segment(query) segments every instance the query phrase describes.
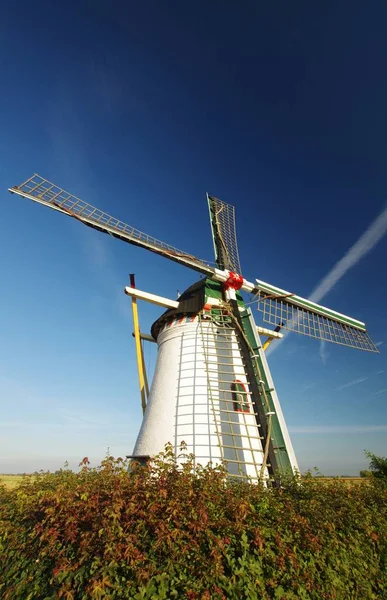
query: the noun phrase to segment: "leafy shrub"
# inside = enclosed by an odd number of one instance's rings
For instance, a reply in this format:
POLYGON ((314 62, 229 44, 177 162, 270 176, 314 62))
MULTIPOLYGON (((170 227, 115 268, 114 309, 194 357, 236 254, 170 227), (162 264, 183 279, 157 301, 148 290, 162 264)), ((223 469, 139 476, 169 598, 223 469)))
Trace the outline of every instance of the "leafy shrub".
POLYGON ((387 457, 380 457, 368 451, 365 451, 366 456, 370 461, 370 471, 372 475, 378 479, 383 480, 384 485, 387 485, 387 457))
POLYGON ((360 470, 359 475, 364 478, 370 477, 372 476, 372 472, 369 470, 360 470))
POLYGON ((3 487, 0 492, 0 596, 5 600, 94 599, 177 599, 181 600, 266 599, 366 600, 387 597, 386 569, 387 493, 385 489, 371 484, 350 486, 340 480, 322 483, 314 478, 284 480, 281 487, 271 489, 226 480, 224 469, 207 467, 192 471, 192 457, 188 457, 182 469, 178 467, 171 448, 167 447, 165 452, 150 464, 137 467, 129 474, 123 460, 109 457, 97 468, 90 468, 85 458, 79 473, 66 470, 25 479, 17 489, 8 491, 3 487))

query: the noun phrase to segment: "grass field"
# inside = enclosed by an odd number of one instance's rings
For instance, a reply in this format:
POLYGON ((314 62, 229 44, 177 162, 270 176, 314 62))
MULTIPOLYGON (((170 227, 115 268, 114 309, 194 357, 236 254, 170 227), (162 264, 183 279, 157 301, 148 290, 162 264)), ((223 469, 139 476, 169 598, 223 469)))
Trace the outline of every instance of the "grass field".
POLYGON ((4 475, 0 474, 0 483, 3 483, 8 489, 12 489, 14 488, 22 481, 23 477, 22 475, 14 475, 6 474, 4 475))
POLYGON ((370 482, 370 478, 357 476, 335 477, 331 476, 321 476, 313 478, 313 480, 317 480, 323 483, 330 483, 336 479, 339 479, 349 485, 362 485, 366 484, 370 482))

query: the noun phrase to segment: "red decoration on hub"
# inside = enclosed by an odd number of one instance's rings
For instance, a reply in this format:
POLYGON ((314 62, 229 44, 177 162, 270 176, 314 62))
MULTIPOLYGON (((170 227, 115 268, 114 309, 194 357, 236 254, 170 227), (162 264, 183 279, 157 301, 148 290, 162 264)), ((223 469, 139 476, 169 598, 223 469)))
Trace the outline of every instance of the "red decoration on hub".
POLYGON ((237 291, 240 290, 243 284, 243 276, 240 275, 234 272, 230 271, 228 279, 224 282, 224 285, 225 289, 233 289, 237 291))

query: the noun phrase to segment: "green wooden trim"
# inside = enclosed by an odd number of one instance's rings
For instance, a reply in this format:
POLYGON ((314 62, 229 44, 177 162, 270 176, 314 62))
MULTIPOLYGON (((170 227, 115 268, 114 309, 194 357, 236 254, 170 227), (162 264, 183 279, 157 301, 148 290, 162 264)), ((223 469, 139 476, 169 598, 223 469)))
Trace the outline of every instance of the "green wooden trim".
MULTIPOLYGON (((223 294, 222 290, 224 285, 220 282, 206 277, 205 286, 205 295, 206 299, 211 297, 212 298, 216 298, 223 301, 223 294)), ((236 298, 238 305, 245 307, 244 299, 238 290, 236 293, 236 298)))
MULTIPOLYGON (((266 395, 268 399, 270 410, 275 413, 272 417, 271 436, 273 443, 274 451, 277 461, 278 469, 283 473, 287 473, 292 472, 292 466, 288 454, 280 423, 276 411, 272 395, 272 391, 269 387, 264 366, 259 353, 260 349, 256 346, 256 337, 252 329, 248 311, 247 310, 241 315, 244 331, 252 348, 259 366, 261 377, 258 377, 256 366, 253 361, 256 380, 262 379, 266 391, 266 395)), ((267 409, 263 398, 258 400, 262 403, 266 413, 267 409)))

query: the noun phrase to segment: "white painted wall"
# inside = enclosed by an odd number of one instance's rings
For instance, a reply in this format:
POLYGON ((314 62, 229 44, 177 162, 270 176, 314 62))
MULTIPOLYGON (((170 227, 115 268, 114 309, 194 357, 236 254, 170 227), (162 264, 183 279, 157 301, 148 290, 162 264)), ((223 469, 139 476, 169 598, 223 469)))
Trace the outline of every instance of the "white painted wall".
MULTIPOLYGON (((197 318, 185 318, 167 324, 158 336, 158 355, 148 403, 141 428, 133 452, 134 456, 155 455, 162 451, 167 442, 172 442, 178 455, 182 440, 188 445, 188 452, 194 453, 198 464, 218 464, 223 456, 229 460, 229 472, 236 472, 236 450, 226 448, 227 444, 239 446, 237 458, 243 462, 242 472, 256 480, 261 466, 263 453, 255 418, 253 414, 232 411, 232 403, 225 404, 222 389, 228 390, 227 398, 231 401, 230 384, 234 379, 247 383, 234 331, 217 327, 212 321, 204 321, 200 324, 197 318), (225 380, 224 384, 218 382, 221 378, 225 380), (230 436, 231 429, 234 435, 230 436)), ((248 401, 253 412, 249 395, 248 401)))

